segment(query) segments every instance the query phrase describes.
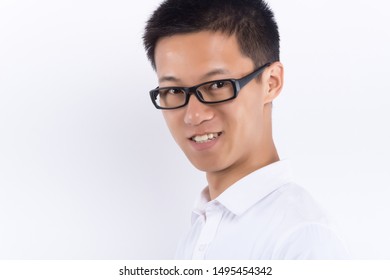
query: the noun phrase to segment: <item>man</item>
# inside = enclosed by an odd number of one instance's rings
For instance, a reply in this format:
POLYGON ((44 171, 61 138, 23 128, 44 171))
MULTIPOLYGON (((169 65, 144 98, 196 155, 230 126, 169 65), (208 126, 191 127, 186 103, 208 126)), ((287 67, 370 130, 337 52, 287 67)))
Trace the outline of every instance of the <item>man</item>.
POLYGON ((272 138, 272 102, 281 92, 283 84, 283 66, 279 61, 279 33, 273 14, 266 3, 260 0, 166 0, 153 14, 145 27, 144 42, 148 57, 157 73, 159 86, 149 93, 156 108, 161 109, 169 129, 177 143, 194 166, 206 174, 208 185, 202 192, 199 202, 193 213, 191 230, 178 247, 176 259, 325 259, 344 258, 346 254, 342 243, 329 225, 324 214, 307 192, 292 182, 287 162, 280 160, 272 138))

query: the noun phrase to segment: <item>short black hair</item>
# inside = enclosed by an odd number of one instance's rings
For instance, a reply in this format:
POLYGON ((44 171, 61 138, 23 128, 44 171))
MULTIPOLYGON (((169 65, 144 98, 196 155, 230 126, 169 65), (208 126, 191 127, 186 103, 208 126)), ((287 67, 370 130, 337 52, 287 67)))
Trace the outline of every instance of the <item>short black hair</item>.
POLYGON ((221 32, 228 35, 236 35, 237 40, 241 51, 244 55, 252 59, 255 65, 259 66, 269 62, 279 61, 279 34, 278 27, 273 14, 267 3, 262 0, 166 0, 156 9, 147 22, 143 38, 144 46, 153 68, 156 69, 155 60, 155 48, 157 43, 160 38, 181 34, 205 31, 221 32))

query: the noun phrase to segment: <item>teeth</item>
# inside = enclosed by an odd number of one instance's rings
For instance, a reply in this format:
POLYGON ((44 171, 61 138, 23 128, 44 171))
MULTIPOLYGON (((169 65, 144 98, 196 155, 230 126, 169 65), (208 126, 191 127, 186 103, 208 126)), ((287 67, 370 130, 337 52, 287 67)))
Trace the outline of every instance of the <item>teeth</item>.
POLYGON ((198 143, 203 143, 216 138, 219 136, 218 133, 208 133, 210 134, 199 135, 192 137, 192 140, 198 143))

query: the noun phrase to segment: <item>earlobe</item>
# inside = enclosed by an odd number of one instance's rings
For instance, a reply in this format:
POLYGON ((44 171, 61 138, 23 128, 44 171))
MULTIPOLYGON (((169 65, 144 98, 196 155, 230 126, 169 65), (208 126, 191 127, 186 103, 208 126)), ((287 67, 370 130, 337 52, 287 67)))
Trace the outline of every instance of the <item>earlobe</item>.
POLYGON ((284 69, 282 63, 278 62, 274 62, 268 67, 268 71, 266 73, 266 84, 267 82, 266 91, 267 91, 265 95, 264 102, 265 103, 269 103, 273 101, 280 93, 283 87, 284 77, 284 69))

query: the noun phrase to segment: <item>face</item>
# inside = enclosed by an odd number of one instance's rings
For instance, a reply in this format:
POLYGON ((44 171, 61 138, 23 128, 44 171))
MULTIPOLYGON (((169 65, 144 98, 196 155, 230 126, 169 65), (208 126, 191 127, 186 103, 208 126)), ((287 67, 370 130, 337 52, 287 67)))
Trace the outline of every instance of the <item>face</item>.
MULTIPOLYGON (((240 169, 261 159, 267 132, 265 128, 265 106, 273 100, 265 96, 269 90, 269 85, 265 79, 267 69, 259 79, 254 79, 241 89, 236 99, 222 103, 209 105, 200 103, 192 94, 189 103, 186 107, 170 110, 163 110, 164 117, 172 135, 177 143, 194 166, 202 171, 211 172, 227 171, 231 169, 240 169)), ((160 87, 179 86, 188 87, 212 80, 231 78, 238 79, 252 72, 255 68, 253 61, 241 53, 235 36, 229 36, 219 33, 203 31, 198 33, 181 34, 163 38, 158 41, 155 52, 156 68, 160 87)))

